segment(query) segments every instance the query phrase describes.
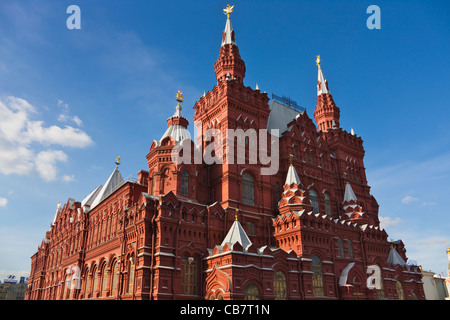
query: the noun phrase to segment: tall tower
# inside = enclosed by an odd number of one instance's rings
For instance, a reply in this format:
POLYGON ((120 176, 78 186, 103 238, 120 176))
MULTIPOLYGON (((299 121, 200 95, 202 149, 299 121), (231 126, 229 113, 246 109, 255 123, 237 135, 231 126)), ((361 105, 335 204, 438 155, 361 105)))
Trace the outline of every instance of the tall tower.
POLYGON ((331 129, 339 128, 340 109, 336 105, 330 92, 328 87, 328 83, 323 74, 320 63, 320 55, 318 55, 316 61, 318 68, 317 98, 316 108, 314 112, 314 116, 320 132, 321 131, 326 132, 331 129))
POLYGON ((218 84, 224 80, 234 80, 242 84, 245 76, 246 67, 244 62, 240 56, 238 47, 235 40, 235 33, 232 27, 231 22, 230 15, 233 11, 233 6, 228 5, 224 12, 227 16, 226 24, 223 33, 219 56, 218 60, 214 63, 215 72, 218 84))
POLYGON ((268 93, 262 93, 258 88, 254 89, 244 85, 246 66, 240 55, 230 17, 234 6, 229 6, 223 11, 226 15, 226 23, 222 35, 218 58, 214 65, 217 82, 213 89, 205 93, 194 105, 194 121, 197 132, 197 145, 201 145, 204 153, 203 160, 207 159, 212 141, 217 142, 220 138, 222 150, 213 150, 220 161, 213 164, 206 163, 205 170, 207 170, 210 183, 209 191, 211 195, 210 203, 219 202, 225 208, 237 208, 259 213, 271 207, 270 196, 265 195, 270 191, 270 176, 260 177, 260 164, 249 160, 249 146, 255 146, 259 141, 259 129, 267 129, 267 122, 270 111, 268 93), (238 143, 245 148, 245 155, 238 153, 238 143), (229 135, 230 131, 242 133, 243 136, 238 137, 229 135), (208 138, 212 132, 214 134, 213 139, 208 138), (249 197, 244 196, 244 189, 246 190, 249 197), (221 133, 221 136, 216 135, 217 131, 221 133), (234 150, 232 158, 230 150, 234 150))

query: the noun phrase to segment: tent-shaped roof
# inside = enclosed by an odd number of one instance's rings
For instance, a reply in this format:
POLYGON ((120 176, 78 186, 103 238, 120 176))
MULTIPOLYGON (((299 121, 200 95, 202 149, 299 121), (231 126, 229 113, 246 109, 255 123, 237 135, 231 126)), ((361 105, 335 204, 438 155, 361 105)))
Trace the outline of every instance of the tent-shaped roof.
POLYGON ((238 220, 235 220, 224 239, 221 245, 222 247, 227 243, 232 247, 236 242, 240 243, 244 249, 248 248, 252 243, 241 225, 238 220))
POLYGON ((81 207, 88 206, 90 207, 98 195, 100 191, 101 191, 103 186, 101 185, 95 189, 87 196, 83 199, 81 203, 81 207))
POLYGON ((406 263, 394 247, 392 247, 389 253, 388 258, 388 264, 392 265, 393 266, 397 265, 404 266, 406 265, 406 263))
POLYGON ((345 189, 344 199, 343 202, 357 201, 356 195, 355 194, 350 184, 351 183, 347 183, 345 189))
MULTIPOLYGON (((104 185, 99 187, 91 193, 92 197, 86 201, 90 201, 92 200, 91 209, 98 205, 101 202, 115 191, 125 183, 125 182, 117 166, 104 185), (95 199, 91 199, 95 194, 95 199)), ((89 197, 88 195, 85 199, 89 197)))
POLYGON ((301 184, 300 179, 293 165, 291 164, 289 167, 285 183, 285 185, 289 185, 290 186, 294 183, 298 186, 302 185, 301 184))

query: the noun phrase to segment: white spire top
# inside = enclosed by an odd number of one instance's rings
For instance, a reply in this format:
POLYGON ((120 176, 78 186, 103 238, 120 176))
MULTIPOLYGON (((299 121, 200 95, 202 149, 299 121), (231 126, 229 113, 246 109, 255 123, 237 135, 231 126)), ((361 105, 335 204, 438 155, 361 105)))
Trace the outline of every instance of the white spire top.
POLYGON ((294 183, 298 186, 301 184, 300 179, 293 165, 291 164, 289 167, 285 183, 285 185, 289 185, 289 186, 293 183, 294 183))
POLYGON ((181 113, 182 108, 179 102, 176 107, 176 110, 172 117, 174 117, 183 118, 182 111, 181 113))
POLYGON ((241 225, 237 219, 233 222, 233 223, 230 229, 224 239, 221 245, 222 247, 227 243, 232 247, 236 242, 240 243, 244 249, 248 248, 252 243, 241 225))
POLYGON ((352 201, 357 201, 357 199, 353 190, 350 184, 351 183, 347 183, 345 189, 344 199, 343 202, 348 202, 354 200, 352 201))
POLYGON ((320 65, 320 55, 318 55, 316 61, 316 63, 318 67, 318 78, 317 91, 317 95, 328 93, 329 93, 327 81, 324 76, 320 65))
POLYGON ((224 31, 225 35, 223 40, 221 46, 228 44, 232 44, 236 45, 235 41, 232 39, 232 35, 233 29, 231 23, 230 17, 230 13, 233 12, 233 6, 228 5, 226 9, 224 9, 224 15, 225 13, 227 15, 227 19, 225 29, 224 31))

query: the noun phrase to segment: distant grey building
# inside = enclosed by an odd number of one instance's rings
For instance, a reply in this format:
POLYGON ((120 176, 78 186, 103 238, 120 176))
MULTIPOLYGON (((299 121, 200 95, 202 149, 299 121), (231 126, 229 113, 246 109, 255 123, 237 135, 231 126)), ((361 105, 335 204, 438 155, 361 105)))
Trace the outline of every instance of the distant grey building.
POLYGON ((25 293, 27 285, 27 280, 25 277, 21 277, 19 283, 17 283, 17 280, 11 280, 5 279, 4 283, 0 283, 0 300, 24 300, 25 296, 25 293))
POLYGON ((431 271, 422 270, 423 279, 425 295, 427 300, 446 300, 449 296, 445 281, 447 279, 431 271))

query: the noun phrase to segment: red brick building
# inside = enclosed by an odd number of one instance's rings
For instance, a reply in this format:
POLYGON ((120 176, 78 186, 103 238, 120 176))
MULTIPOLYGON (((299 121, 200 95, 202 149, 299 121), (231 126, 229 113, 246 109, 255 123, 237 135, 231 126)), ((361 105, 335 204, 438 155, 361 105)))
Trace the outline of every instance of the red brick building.
POLYGON ((387 232, 379 227, 377 200, 371 195, 365 174, 363 142, 361 138, 342 129, 339 124, 340 112, 332 97, 318 59, 317 105, 313 115, 316 123, 293 100, 268 95, 244 85, 246 66, 240 55, 228 12, 218 59, 214 65, 217 82, 213 89, 205 93, 194 105, 194 122, 200 135, 193 141, 188 130, 189 121, 183 117, 181 91, 177 96, 178 103, 174 115, 167 120, 168 128, 159 140, 154 140, 147 155, 148 170, 139 171, 137 181, 124 181, 117 165, 108 180, 80 201, 69 199, 56 213, 50 228, 32 259, 26 299, 338 299, 425 299, 419 266, 408 264, 404 245, 401 241, 389 242, 387 232), (265 138, 271 146, 258 145, 276 158, 278 167, 275 174, 262 174, 261 169, 270 165, 259 158, 253 160, 250 148, 265 138), (218 161, 207 164, 201 153, 221 141, 220 149, 214 148, 212 155, 218 161), (182 149, 184 159, 193 160, 179 163, 173 160, 173 149, 181 146, 187 147, 182 149), (235 139, 226 133, 229 129, 245 133, 235 139), (208 134, 214 129, 223 134, 209 139, 208 134), (236 150, 237 158, 230 159, 229 149, 236 150), (251 132, 263 132, 257 142, 251 132))

